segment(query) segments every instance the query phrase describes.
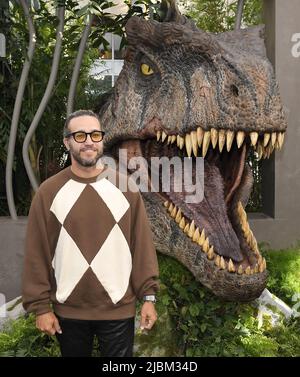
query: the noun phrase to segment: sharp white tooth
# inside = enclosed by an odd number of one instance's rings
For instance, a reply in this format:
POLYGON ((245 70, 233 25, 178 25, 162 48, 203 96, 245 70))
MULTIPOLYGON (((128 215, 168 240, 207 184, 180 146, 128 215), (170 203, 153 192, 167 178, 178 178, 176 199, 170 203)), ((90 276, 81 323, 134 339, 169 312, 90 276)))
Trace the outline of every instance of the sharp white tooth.
POLYGON ((220 267, 220 257, 218 254, 215 258, 215 260, 214 260, 217 267, 220 267))
POLYGON ((208 253, 207 254, 208 259, 211 260, 213 259, 215 254, 214 253, 214 249, 213 244, 209 249, 208 253))
POLYGON ((173 203, 171 203, 168 209, 169 213, 173 213, 172 212, 174 208, 174 207, 173 203))
POLYGON ((163 130, 162 132, 162 137, 161 141, 164 142, 165 138, 166 140, 167 135, 163 130))
POLYGON ((276 141, 277 136, 276 132, 273 132, 271 135, 271 144, 273 148, 274 148, 276 141))
POLYGON ((184 229, 186 225, 185 223, 185 219, 183 216, 182 219, 180 221, 179 225, 180 229, 184 229))
POLYGON ((198 127, 197 130, 197 140, 199 148, 201 148, 202 143, 204 135, 204 132, 202 128, 200 127, 198 127))
POLYGON ((171 213, 171 217, 175 218, 177 213, 177 207, 175 206, 171 213))
POLYGON ((266 147, 268 143, 270 138, 270 134, 269 133, 265 133, 264 135, 264 139, 263 146, 266 147))
POLYGON ((257 142, 258 138, 258 133, 256 132, 251 132, 250 135, 251 142, 252 146, 255 146, 257 142))
POLYGON ((175 220, 178 224, 179 223, 182 217, 181 211, 180 207, 176 215, 175 220))
POLYGON ((194 220, 192 220, 192 221, 189 228, 188 236, 191 238, 192 238, 195 231, 195 227, 194 220))
POLYGON ((226 269, 226 264, 224 259, 223 256, 221 256, 220 261, 220 268, 222 269, 226 269))
POLYGON ((231 272, 235 272, 235 267, 230 257, 228 265, 228 271, 231 272))
POLYGON ((210 141, 210 131, 205 131, 203 139, 202 152, 203 159, 206 155, 207 151, 209 147, 210 141))
POLYGON ((179 135, 177 135, 177 146, 181 149, 183 148, 184 142, 184 138, 183 138, 179 135))
POLYGON ((249 267, 248 265, 245 271, 245 274, 250 275, 251 271, 250 265, 249 267))
POLYGON ((179 148, 182 149, 185 143, 184 141, 185 141, 184 137, 182 137, 178 135, 179 141, 179 148))
POLYGON ((161 136, 161 131, 157 131, 157 141, 159 141, 161 136))
POLYGON ((225 144, 226 138, 226 134, 225 129, 224 131, 223 129, 219 131, 219 147, 220 153, 221 153, 225 144))
POLYGON ((284 141, 284 134, 285 136, 284 132, 280 133, 279 132, 278 137, 279 149, 281 149, 284 141))
POLYGON ((184 233, 186 233, 187 234, 189 230, 189 223, 187 223, 184 229, 184 233))
POLYGON ((171 138, 171 144, 172 144, 176 141, 177 137, 176 135, 172 135, 171 138))
POLYGON ((234 131, 228 130, 227 129, 226 136, 226 144, 227 152, 229 152, 231 148, 234 137, 234 131))
POLYGON ((169 201, 165 201, 164 204, 164 205, 167 209, 169 206, 169 201))
POLYGON ((167 144, 170 144, 172 137, 171 135, 168 135, 167 144))
POLYGON ((205 253, 207 253, 209 250, 209 238, 207 237, 203 244, 202 248, 205 253))
POLYGON ((238 274, 242 274, 243 273, 243 269, 242 265, 240 265, 237 272, 238 274))
POLYGON ((191 134, 192 149, 195 157, 197 157, 198 146, 197 139, 197 133, 196 131, 192 131, 191 134))
POLYGON ((193 238, 192 238, 194 242, 198 242, 198 241, 200 237, 200 235, 199 228, 197 228, 193 235, 193 238))
POLYGON ((240 148, 243 143, 245 136, 245 132, 241 131, 238 131, 236 136, 237 144, 238 148, 240 148))
POLYGON ((191 141, 191 137, 189 133, 188 132, 185 136, 185 142, 186 150, 189 158, 190 157, 191 157, 192 146, 191 141))
POLYGON ((198 241, 198 243, 200 246, 204 246, 203 245, 205 241, 205 237, 206 239, 205 234, 205 230, 203 229, 200 237, 198 241))
POLYGON ((212 128, 211 131, 211 141, 213 148, 214 150, 216 146, 218 141, 218 130, 217 130, 214 128, 212 128))

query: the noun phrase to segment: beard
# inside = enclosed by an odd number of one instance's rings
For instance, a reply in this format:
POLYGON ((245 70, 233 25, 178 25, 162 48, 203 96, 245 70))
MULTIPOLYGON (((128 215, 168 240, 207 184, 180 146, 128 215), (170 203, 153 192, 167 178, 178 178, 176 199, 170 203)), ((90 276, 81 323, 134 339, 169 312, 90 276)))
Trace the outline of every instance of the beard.
POLYGON ((92 167, 96 165, 98 160, 99 160, 103 153, 102 148, 100 149, 102 150, 97 150, 93 148, 84 148, 79 151, 75 151, 70 145, 70 153, 73 158, 77 161, 77 163, 84 167, 92 167), (94 158, 82 158, 80 154, 83 150, 84 152, 86 150, 94 150, 98 152, 94 158))

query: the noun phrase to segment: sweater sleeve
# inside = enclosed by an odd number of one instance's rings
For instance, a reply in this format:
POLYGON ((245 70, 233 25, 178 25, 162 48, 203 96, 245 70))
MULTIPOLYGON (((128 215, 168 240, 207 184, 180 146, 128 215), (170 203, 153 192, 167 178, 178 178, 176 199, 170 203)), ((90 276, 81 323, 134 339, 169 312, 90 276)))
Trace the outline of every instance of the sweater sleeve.
POLYGON ((23 266, 22 287, 22 301, 24 309, 28 312, 32 312, 37 315, 46 313, 52 311, 50 304, 50 295, 51 287, 50 283, 51 265, 51 256, 47 233, 47 221, 43 207, 42 196, 40 191, 38 190, 34 197, 29 211, 25 242, 25 250, 23 266))
POLYGON ((151 230, 142 196, 139 191, 136 194, 136 201, 132 209, 131 249, 133 253, 132 282, 135 293, 138 299, 141 300, 145 294, 156 294, 159 289, 159 284, 158 279, 159 275, 158 264, 155 246, 154 245, 151 230))

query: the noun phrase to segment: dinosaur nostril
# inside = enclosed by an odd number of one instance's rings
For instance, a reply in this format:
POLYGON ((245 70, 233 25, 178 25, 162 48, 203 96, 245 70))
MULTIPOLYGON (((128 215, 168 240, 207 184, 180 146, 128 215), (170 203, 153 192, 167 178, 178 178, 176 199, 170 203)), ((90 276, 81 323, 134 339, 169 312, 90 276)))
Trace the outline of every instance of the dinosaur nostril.
POLYGON ((239 91, 237 86, 233 84, 230 86, 230 89, 234 96, 237 96, 235 97, 239 96, 239 91))

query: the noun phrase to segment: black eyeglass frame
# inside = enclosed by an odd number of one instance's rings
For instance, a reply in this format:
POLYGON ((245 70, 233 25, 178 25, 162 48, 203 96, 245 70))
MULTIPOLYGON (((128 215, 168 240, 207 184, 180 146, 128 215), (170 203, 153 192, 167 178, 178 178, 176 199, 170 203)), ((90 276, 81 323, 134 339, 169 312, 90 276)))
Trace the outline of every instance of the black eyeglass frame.
POLYGON ((72 136, 75 142, 80 143, 84 143, 86 140, 88 135, 90 135, 91 140, 96 143, 99 142, 101 142, 103 140, 105 133, 104 131, 99 130, 95 130, 91 132, 79 131, 78 131, 65 135, 66 138, 68 138, 72 136), (98 132, 101 133, 102 137, 101 140, 97 141, 95 141, 93 140, 92 135, 94 132, 98 132), (85 134, 85 139, 81 142, 80 142, 75 139, 75 135, 79 133, 81 133, 85 134))

